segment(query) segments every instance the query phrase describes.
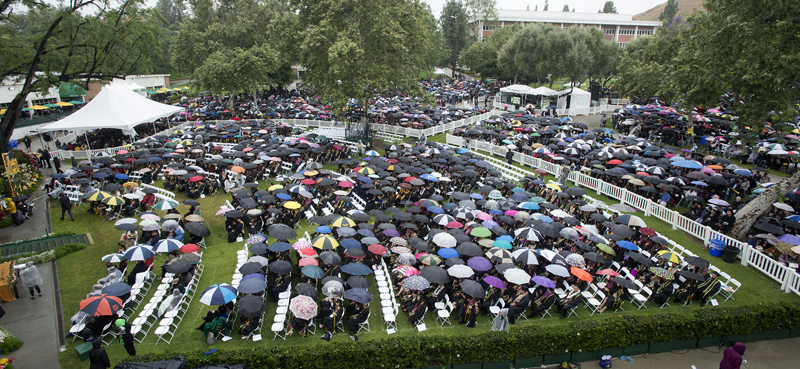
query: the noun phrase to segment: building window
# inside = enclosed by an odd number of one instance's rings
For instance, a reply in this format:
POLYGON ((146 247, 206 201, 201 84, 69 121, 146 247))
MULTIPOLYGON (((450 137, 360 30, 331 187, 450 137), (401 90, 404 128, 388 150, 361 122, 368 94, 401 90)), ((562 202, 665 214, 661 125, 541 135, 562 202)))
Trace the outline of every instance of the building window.
POLYGON ((614 35, 616 30, 614 29, 604 29, 604 33, 607 35, 614 35))
POLYGON ((32 100, 32 104, 35 105, 55 104, 57 101, 57 99, 55 98, 50 98, 46 99, 32 100))
POLYGON ((499 25, 490 25, 484 24, 483 26, 483 30, 486 31, 492 31, 498 28, 500 28, 503 26, 499 25))
POLYGON ((620 47, 624 48, 626 45, 626 44, 627 43, 621 42, 619 44, 620 47))
POLYGON ((653 31, 651 30, 639 30, 638 33, 638 35, 652 35, 653 33, 653 31))
POLYGON ((619 31, 619 35, 633 35, 635 34, 635 30, 633 29, 620 29, 619 31))

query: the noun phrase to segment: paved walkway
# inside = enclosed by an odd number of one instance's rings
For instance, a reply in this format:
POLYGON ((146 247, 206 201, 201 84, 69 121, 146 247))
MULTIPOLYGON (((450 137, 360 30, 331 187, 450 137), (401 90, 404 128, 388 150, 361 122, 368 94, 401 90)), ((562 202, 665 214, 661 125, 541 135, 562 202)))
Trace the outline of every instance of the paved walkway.
MULTIPOLYGON (((722 358, 725 347, 721 348, 710 347, 703 349, 682 350, 645 356, 633 356, 634 364, 615 357, 612 362, 613 368, 633 369, 638 368, 681 369, 717 369, 722 358)), ((789 338, 786 339, 745 343, 746 349, 741 368, 746 369, 768 369, 797 367, 796 358, 794 354, 800 345, 800 338, 789 338)), ((582 368, 599 368, 598 360, 581 363, 582 368)))

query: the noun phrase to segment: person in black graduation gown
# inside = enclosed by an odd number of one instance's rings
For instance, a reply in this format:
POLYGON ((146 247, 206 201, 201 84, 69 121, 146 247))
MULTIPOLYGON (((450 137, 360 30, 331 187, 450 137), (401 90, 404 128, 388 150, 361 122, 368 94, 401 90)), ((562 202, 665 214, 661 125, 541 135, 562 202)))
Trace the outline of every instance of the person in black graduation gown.
POLYGON ((347 312, 351 314, 349 318, 345 322, 345 326, 351 330, 349 335, 352 341, 357 341, 359 338, 355 335, 358 331, 360 324, 366 322, 368 318, 370 313, 368 304, 364 304, 354 301, 346 308, 347 312))
POLYGON ((101 347, 102 341, 98 339, 92 340, 93 348, 89 351, 90 369, 106 369, 111 367, 111 365, 107 354, 105 350, 101 347))
POLYGON ((525 311, 528 307, 530 303, 530 297, 528 291, 524 287, 519 285, 515 285, 514 289, 515 293, 508 300, 506 304, 509 309, 509 324, 515 324, 517 317, 525 311))

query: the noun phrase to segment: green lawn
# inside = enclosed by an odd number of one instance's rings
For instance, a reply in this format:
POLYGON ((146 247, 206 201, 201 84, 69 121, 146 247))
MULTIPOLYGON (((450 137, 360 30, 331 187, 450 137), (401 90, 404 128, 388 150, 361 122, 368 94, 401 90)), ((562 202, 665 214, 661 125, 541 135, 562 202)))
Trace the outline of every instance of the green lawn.
MULTIPOLYGON (((155 344, 157 339, 153 327, 144 343, 136 344, 137 354, 173 351, 179 353, 194 349, 208 350, 201 333, 194 330, 209 307, 200 303, 198 298, 203 289, 214 283, 230 283, 236 263, 236 252, 242 248, 242 243, 229 244, 223 229, 224 218, 213 215, 229 197, 225 193, 200 200, 206 224, 213 232, 207 240, 208 247, 204 252, 205 271, 200 280, 198 291, 171 344, 155 344)), ((84 250, 66 256, 58 260, 58 266, 65 323, 69 328, 69 318, 77 312, 79 303, 97 280, 105 275, 105 268, 101 257, 118 249, 117 242, 121 233, 114 230, 113 221, 103 221, 100 217, 86 213, 87 205, 74 209, 76 222, 58 220, 58 204, 52 203, 51 215, 55 232, 72 231, 79 233, 90 232, 95 242, 84 250)), ((713 263, 742 282, 743 286, 735 296, 736 300, 726 301, 722 305, 739 305, 754 304, 765 300, 800 302, 797 295, 780 293, 776 283, 751 269, 724 263, 719 259, 711 258, 713 263)), ((264 340, 257 343, 241 340, 239 334, 233 333, 234 339, 228 342, 219 341, 213 346, 217 349, 250 348, 265 345, 304 345, 327 344, 317 337, 300 338, 296 335, 284 341, 278 340, 273 342, 270 328, 276 305, 270 302, 267 306, 263 334, 264 340)), ((477 328, 471 329, 456 324, 440 328, 433 313, 427 314, 428 331, 419 333, 412 329, 405 314, 400 313, 397 336, 428 335, 458 335, 489 330, 490 324, 489 319, 480 319, 477 328)), ((683 232, 671 230, 670 225, 651 217, 645 219, 649 226, 700 255, 707 255, 701 247, 689 240, 683 232)), ((377 291, 373 286, 372 291, 377 300, 372 303, 371 333, 362 334, 360 339, 365 340, 381 339, 386 337, 377 291)), ((68 350, 58 355, 62 368, 88 368, 89 364, 78 360, 74 350, 78 343, 68 342, 68 350)), ((528 320, 520 320, 513 329, 523 329, 530 326, 545 327, 559 324, 561 320, 553 318, 528 320)), ((106 348, 113 363, 127 356, 120 343, 115 342, 106 348)), ((661 311, 649 303, 649 309, 637 311, 626 305, 628 311, 619 314, 652 315, 661 311)), ((577 316, 569 320, 604 319, 600 316, 590 317, 586 309, 580 308, 577 316)), ((680 314, 699 308, 697 304, 686 307, 671 307, 666 310, 680 314)), ((316 226, 301 219, 300 236, 305 231, 312 232, 316 226)), ((332 339, 339 341, 349 340, 347 335, 341 333, 332 339)), ((615 202, 597 194, 589 194, 610 204, 615 202)), ((189 208, 181 204, 178 210, 184 214, 189 208)), ((428 138, 434 141, 443 140, 443 135, 428 138)), ((153 288, 143 301, 148 301, 156 288, 153 288)), ((160 265, 164 257, 159 255, 155 265, 160 265)), ((261 182, 261 189, 265 189, 271 183, 261 182)), ((180 193, 176 199, 180 201, 185 199, 180 193)))

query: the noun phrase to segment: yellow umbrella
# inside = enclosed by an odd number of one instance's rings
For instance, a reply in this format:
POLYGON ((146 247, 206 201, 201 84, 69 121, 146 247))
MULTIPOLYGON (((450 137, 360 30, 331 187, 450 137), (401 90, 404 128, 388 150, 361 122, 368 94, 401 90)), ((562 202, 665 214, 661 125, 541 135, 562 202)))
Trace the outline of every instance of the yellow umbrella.
POLYGON ((299 209, 301 206, 302 205, 294 201, 289 201, 285 203, 282 205, 286 208, 291 209, 299 209))
POLYGON ((329 250, 334 249, 339 246, 338 241, 333 237, 327 234, 326 234, 315 237, 311 242, 312 246, 319 249, 324 250, 329 250))
POLYGON ((64 106, 71 106, 75 105, 67 102, 58 102, 56 103, 55 104, 55 105, 64 106))
POLYGON ((549 183, 545 186, 559 191, 561 191, 561 187, 557 184, 553 183, 549 183))
POLYGON ((8 110, 6 109, 0 109, 0 114, 6 114, 4 113, 8 110))
POLYGON ((270 186, 268 189, 268 191, 273 191, 279 189, 283 189, 283 186, 275 184, 275 185, 270 186))
POLYGON ((533 143, 535 144, 531 145, 534 149, 539 148, 545 147, 544 146, 544 145, 540 143, 533 143))
POLYGON ((351 219, 347 217, 342 217, 340 216, 331 222, 331 226, 334 227, 355 227, 356 223, 351 219))
POLYGON ((358 172, 366 175, 375 174, 375 171, 372 169, 367 167, 363 167, 356 172, 358 172))
POLYGON ((316 175, 319 174, 316 170, 309 170, 304 172, 304 175, 307 176, 311 177, 316 175))
POLYGON ((658 255, 667 260, 670 262, 675 263, 677 264, 681 262, 681 258, 676 254, 670 251, 666 250, 662 250, 657 253, 658 255))
POLYGON ((114 196, 109 193, 104 191, 97 191, 88 198, 87 199, 87 200, 92 201, 100 201, 105 198, 108 197, 112 197, 114 196))
POLYGON ((123 186, 129 188, 133 188, 138 187, 138 183, 134 182, 127 182, 123 184, 123 186))
POLYGON ((37 105, 33 105, 35 106, 30 106, 29 109, 38 110, 45 110, 49 109, 48 107, 37 105))
POLYGON ((101 199, 101 202, 110 206, 124 205, 124 199, 120 197, 116 196, 112 196, 101 199))

